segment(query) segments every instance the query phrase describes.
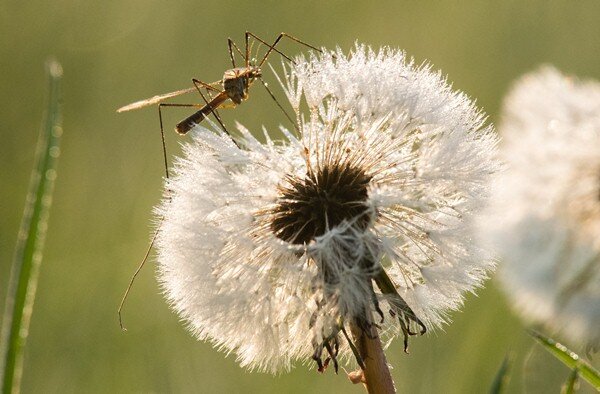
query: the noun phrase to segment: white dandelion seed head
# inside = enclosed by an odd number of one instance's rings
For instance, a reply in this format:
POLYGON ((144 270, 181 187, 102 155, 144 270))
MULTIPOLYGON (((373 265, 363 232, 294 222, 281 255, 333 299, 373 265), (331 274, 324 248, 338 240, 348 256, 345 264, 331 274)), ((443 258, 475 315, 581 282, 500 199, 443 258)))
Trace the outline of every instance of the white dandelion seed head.
POLYGON ((169 302, 198 338, 210 341, 227 352, 234 352, 242 366, 273 372, 289 369, 294 360, 308 360, 326 347, 340 345, 339 357, 352 360, 350 349, 339 330, 350 321, 380 322, 377 304, 385 317, 380 329, 388 338, 444 323, 448 312, 461 306, 463 294, 481 284, 493 262, 473 241, 472 226, 487 195, 488 178, 499 168, 495 155, 497 141, 492 128, 484 125, 484 116, 464 94, 452 90, 443 77, 425 65, 418 66, 401 51, 383 49, 377 52, 359 44, 349 56, 339 50, 299 59, 285 71, 283 86, 298 118, 299 131, 282 129, 286 140, 261 142, 239 124, 238 146, 225 134, 200 127, 193 129, 193 141, 185 146, 184 158, 176 164, 175 176, 166 184, 166 196, 156 213, 164 218, 157 241, 160 281, 169 302), (299 114, 303 104, 309 108, 306 114, 299 114))
POLYGON ((499 177, 494 188, 490 211, 493 218, 486 220, 483 233, 488 240, 497 247, 503 262, 499 274, 505 290, 525 319, 532 322, 546 325, 550 330, 561 331, 565 338, 582 345, 599 346, 600 340, 600 84, 596 82, 583 82, 563 75, 554 68, 546 66, 521 78, 505 100, 504 119, 500 130, 504 140, 502 155, 510 169, 499 177))

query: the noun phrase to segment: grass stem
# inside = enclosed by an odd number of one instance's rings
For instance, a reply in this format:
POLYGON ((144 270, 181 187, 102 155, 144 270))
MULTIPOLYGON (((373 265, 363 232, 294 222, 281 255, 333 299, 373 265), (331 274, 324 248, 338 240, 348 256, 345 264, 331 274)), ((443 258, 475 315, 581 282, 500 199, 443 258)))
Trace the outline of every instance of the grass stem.
POLYGON ((9 394, 19 393, 23 366, 23 352, 28 334, 37 285, 53 190, 60 147, 60 137, 62 133, 60 105, 60 83, 62 76, 62 69, 59 63, 50 59, 46 65, 48 84, 47 108, 38 139, 34 168, 31 177, 23 215, 18 235, 13 259, 0 335, 0 376, 2 384, 2 393, 9 394))

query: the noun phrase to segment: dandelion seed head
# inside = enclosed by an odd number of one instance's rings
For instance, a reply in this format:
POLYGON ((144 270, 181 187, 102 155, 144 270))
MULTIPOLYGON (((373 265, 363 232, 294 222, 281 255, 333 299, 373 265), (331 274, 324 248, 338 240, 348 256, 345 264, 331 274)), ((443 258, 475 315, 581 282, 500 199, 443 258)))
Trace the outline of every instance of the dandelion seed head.
POLYGON ((366 204, 368 197, 367 189, 370 179, 359 167, 354 167, 340 163, 328 163, 314 173, 307 173, 303 179, 291 178, 286 179, 287 185, 281 185, 277 205, 271 212, 272 218, 271 229, 278 238, 293 244, 307 244, 345 222, 355 221, 354 226, 366 229, 370 221, 366 204))
POLYGON ((584 82, 564 75, 552 67, 546 66, 521 78, 505 100, 504 117, 500 131, 504 139, 502 154, 510 169, 497 179, 490 207, 491 218, 486 221, 483 233, 490 243, 495 245, 503 261, 499 274, 503 287, 525 320, 544 325, 552 331, 558 331, 567 339, 581 345, 600 346, 600 213, 600 84, 596 82, 584 82))
POLYGON ((473 224, 487 196, 488 177, 498 170, 495 134, 475 105, 463 94, 452 90, 443 77, 425 65, 417 66, 400 51, 385 48, 377 52, 359 44, 348 56, 339 50, 298 59, 285 68, 281 82, 298 119, 298 131, 282 128, 284 140, 274 142, 266 131, 263 143, 239 124, 237 145, 223 132, 197 127, 192 131, 193 141, 184 147, 184 157, 176 162, 175 175, 167 182, 165 199, 155 212, 164 219, 157 241, 160 280, 167 300, 198 338, 210 341, 227 352, 234 352, 242 366, 272 373, 289 369, 295 360, 305 361, 330 355, 351 362, 352 353, 341 332, 348 323, 379 324, 387 339, 442 325, 449 311, 461 307, 463 294, 479 285, 493 264, 490 256, 473 242, 473 224), (309 111, 300 112, 305 103, 309 111))

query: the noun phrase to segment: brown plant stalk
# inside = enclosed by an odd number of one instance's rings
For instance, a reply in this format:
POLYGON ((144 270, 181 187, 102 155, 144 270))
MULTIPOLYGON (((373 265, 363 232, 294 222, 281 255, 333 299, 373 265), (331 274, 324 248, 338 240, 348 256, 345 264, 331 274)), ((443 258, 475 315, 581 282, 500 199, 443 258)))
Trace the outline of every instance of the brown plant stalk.
POLYGON ((352 324, 351 330, 354 338, 356 346, 364 364, 362 369, 352 372, 348 376, 353 383, 363 383, 366 389, 369 394, 382 394, 397 393, 394 385, 383 349, 376 325, 372 324, 368 324, 368 328, 360 327, 356 324, 352 324))

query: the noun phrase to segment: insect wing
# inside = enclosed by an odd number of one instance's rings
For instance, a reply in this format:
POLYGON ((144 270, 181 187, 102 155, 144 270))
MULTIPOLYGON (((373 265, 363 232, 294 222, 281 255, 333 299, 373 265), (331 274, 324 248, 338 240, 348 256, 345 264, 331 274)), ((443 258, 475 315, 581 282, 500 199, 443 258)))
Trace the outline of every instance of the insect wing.
POLYGON ((138 101, 127 105, 117 109, 118 114, 119 113, 134 110, 141 108, 159 103, 164 100, 178 96, 184 94, 193 92, 198 90, 194 87, 159 95, 157 95, 147 99, 138 101))

